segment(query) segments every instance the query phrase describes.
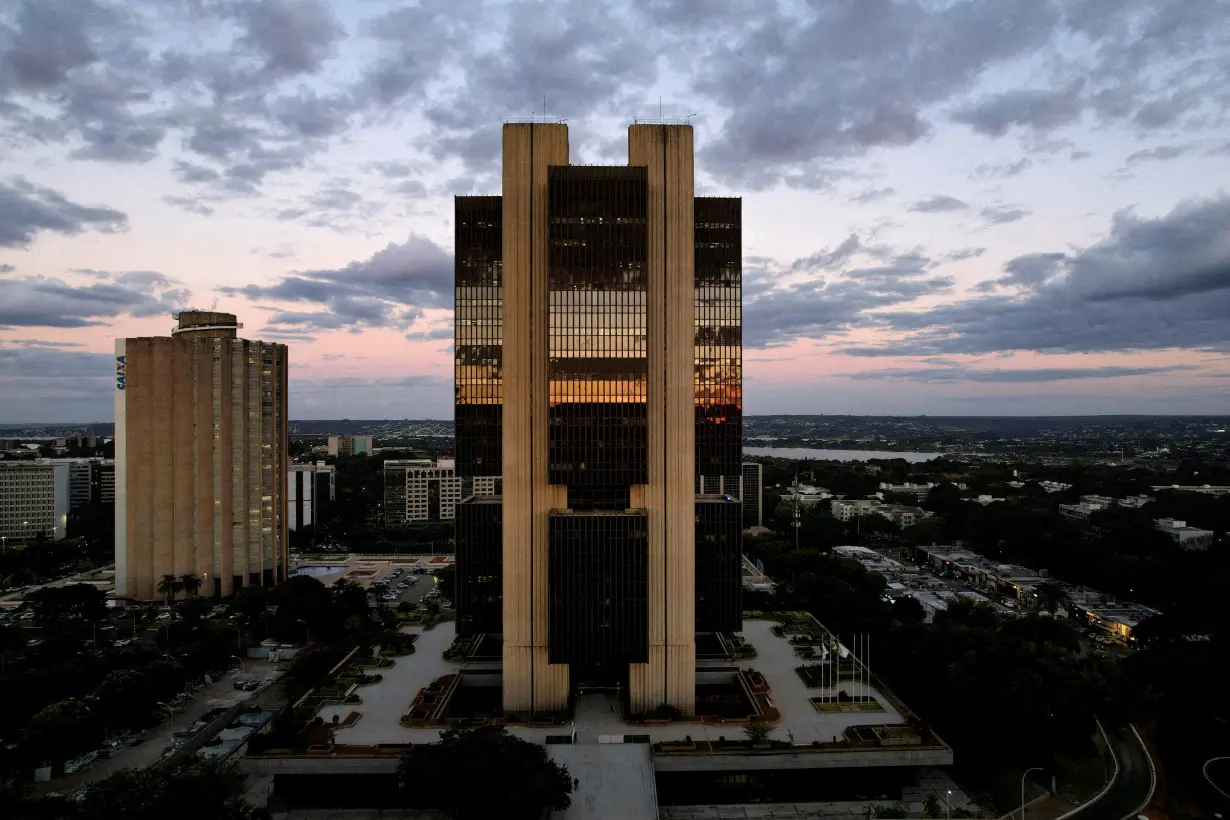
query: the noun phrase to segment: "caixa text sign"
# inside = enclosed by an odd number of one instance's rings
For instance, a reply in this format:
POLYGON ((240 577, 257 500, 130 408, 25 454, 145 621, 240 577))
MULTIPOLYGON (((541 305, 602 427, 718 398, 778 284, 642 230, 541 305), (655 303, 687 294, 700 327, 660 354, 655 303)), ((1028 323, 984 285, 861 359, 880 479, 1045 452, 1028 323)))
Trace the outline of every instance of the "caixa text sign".
POLYGON ((125 390, 126 386, 126 356, 116 356, 116 386, 117 390, 125 390))

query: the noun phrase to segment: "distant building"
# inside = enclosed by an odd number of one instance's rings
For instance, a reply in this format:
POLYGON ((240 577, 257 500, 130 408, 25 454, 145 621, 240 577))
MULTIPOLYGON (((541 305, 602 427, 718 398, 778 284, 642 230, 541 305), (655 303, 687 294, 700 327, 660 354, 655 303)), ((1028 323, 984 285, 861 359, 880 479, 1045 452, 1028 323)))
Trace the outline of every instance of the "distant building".
POLYGON ((422 459, 406 459, 384 461, 384 523, 387 528, 398 528, 417 523, 454 520, 456 505, 471 495, 484 497, 500 495, 500 478, 490 476, 482 476, 466 479, 457 476, 454 459, 439 459, 435 462, 422 459))
POLYGON ((1072 485, 1064 483, 1051 481, 1039 481, 1038 485, 1048 493, 1052 493, 1061 492, 1071 488, 1072 485))
POLYGON ((1106 496, 1089 494, 1080 497, 1079 503, 1067 505, 1062 504, 1058 506, 1059 513, 1064 517, 1075 520, 1086 520, 1094 513, 1116 507, 1139 509, 1155 500, 1149 496, 1134 496, 1117 499, 1106 496))
POLYGON ((158 582, 165 575, 193 574, 202 581, 201 596, 229 596, 242 586, 271 586, 286 578, 288 535, 285 518, 288 456, 287 346, 238 338, 239 324, 234 314, 205 311, 183 311, 170 335, 115 340, 115 461, 116 595, 143 600, 158 599, 158 582))
POLYGON ((17 446, 17 440, 0 438, 0 452, 6 452, 16 448, 17 446))
POLYGON ((974 500, 979 504, 985 507, 991 504, 1005 501, 1005 498, 995 497, 989 494, 979 494, 974 500))
POLYGON ((92 449, 97 448, 99 441, 98 436, 75 436, 73 437, 63 437, 55 439, 55 447, 58 449, 75 448, 82 449, 92 449))
POLYGON ((6 542, 31 542, 41 537, 52 540, 65 538, 70 499, 70 464, 40 460, 35 462, 0 461, 0 535, 6 542))
POLYGON ((1154 492, 1158 492, 1167 490, 1174 491, 1195 493, 1213 495, 1221 495, 1230 494, 1230 486, 1222 485, 1209 485, 1159 485, 1150 487, 1154 492))
POLYGON ((336 457, 363 455, 370 455, 374 449, 373 443, 374 437, 368 436, 332 435, 328 437, 328 455, 336 457))
POLYGON ((1155 520, 1153 528, 1166 535, 1183 549, 1192 550, 1207 550, 1214 540, 1214 535, 1212 531, 1187 526, 1187 521, 1165 518, 1155 520))
POLYGON ((927 512, 918 507, 901 505, 882 505, 875 508, 874 512, 894 522, 903 528, 909 528, 928 516, 927 512))
POLYGON ((91 503, 114 504, 116 498, 115 485, 115 460, 96 460, 92 467, 91 476, 91 503))
POLYGON ((743 525, 744 529, 763 526, 763 465, 758 462, 744 462, 742 466, 742 480, 741 484, 742 492, 740 499, 742 503, 743 525))
POLYGON ((841 522, 847 522, 858 516, 873 514, 880 503, 877 499, 844 499, 830 501, 830 508, 832 516, 841 522))
POLYGON ((796 502, 803 507, 816 505, 825 500, 831 499, 832 495, 827 489, 805 484, 787 487, 781 499, 790 505, 796 502))
MULTIPOLYGON (((907 482, 902 484, 893 484, 882 482, 879 485, 879 490, 885 493, 912 494, 920 497, 925 495, 940 484, 937 483, 917 484, 907 482)), ((961 491, 968 489, 967 485, 963 483, 947 482, 953 483, 956 488, 961 491)))
POLYGON ((310 527, 323 523, 321 519, 322 508, 326 508, 329 503, 336 500, 336 475, 334 466, 321 462, 306 464, 290 464, 289 469, 288 506, 288 526, 290 531, 296 531, 302 527, 310 527))

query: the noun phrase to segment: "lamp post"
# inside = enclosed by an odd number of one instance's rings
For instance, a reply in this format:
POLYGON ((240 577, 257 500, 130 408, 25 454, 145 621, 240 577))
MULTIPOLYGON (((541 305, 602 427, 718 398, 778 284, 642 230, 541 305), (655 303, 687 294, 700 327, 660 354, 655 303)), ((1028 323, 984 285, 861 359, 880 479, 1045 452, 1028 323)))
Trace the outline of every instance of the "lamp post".
POLYGON ((306 636, 305 645, 310 644, 310 628, 308 624, 305 620, 301 619, 297 619, 299 623, 302 623, 305 627, 306 636))
POLYGON ((950 803, 952 791, 950 788, 946 793, 945 799, 946 815, 947 820, 951 820, 951 807, 950 803))
POLYGON ((1033 767, 1026 770, 1023 774, 1021 780, 1021 820, 1025 820, 1025 781, 1029 773, 1033 771, 1041 771, 1043 767, 1033 767))

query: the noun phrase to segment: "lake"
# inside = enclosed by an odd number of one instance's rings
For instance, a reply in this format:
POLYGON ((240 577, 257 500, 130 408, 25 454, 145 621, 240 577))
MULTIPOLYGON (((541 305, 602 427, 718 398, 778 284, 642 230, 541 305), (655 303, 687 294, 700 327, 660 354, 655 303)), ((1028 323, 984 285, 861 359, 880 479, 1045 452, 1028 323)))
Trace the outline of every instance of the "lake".
POLYGON ((820 449, 793 447, 743 447, 744 455, 802 460, 867 461, 873 459, 903 459, 911 463, 920 463, 942 456, 940 453, 903 452, 860 450, 820 449))

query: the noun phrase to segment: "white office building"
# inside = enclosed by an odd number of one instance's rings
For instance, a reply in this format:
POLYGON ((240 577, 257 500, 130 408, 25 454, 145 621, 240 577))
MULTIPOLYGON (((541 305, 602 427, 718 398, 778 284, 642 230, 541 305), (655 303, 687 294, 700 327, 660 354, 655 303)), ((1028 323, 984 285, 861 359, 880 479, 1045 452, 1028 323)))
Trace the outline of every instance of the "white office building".
POLYGON ((320 523, 320 512, 323 505, 336 500, 336 474, 334 466, 321 462, 305 464, 289 464, 288 511, 288 525, 290 530, 295 531, 303 527, 310 527, 320 523))
POLYGON ((461 478, 456 476, 454 459, 439 459, 434 462, 422 459, 406 459, 384 461, 384 523, 387 528, 398 528, 417 523, 454 520, 456 504, 471 495, 484 496, 498 496, 502 490, 500 477, 461 478))
POLYGON ((70 500, 70 464, 41 460, 36 462, 0 462, 0 537, 6 542, 23 543, 36 541, 40 535, 49 540, 58 540, 65 537, 70 500))
POLYGON ((1188 526, 1186 520, 1166 519, 1155 519, 1154 528, 1158 531, 1166 535, 1182 548, 1189 550, 1206 550, 1212 545, 1215 532, 1188 526))

